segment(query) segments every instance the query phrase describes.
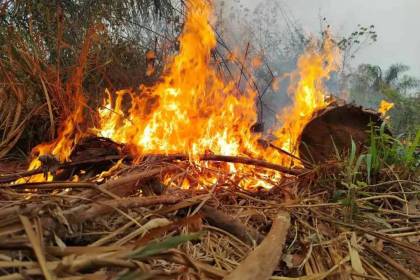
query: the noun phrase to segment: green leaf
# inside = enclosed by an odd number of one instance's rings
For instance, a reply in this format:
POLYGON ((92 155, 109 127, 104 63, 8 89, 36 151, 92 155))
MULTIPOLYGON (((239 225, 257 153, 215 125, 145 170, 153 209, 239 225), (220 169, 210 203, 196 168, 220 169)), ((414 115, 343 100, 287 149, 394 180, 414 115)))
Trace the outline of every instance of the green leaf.
POLYGON ((371 154, 367 154, 365 158, 366 159, 366 163, 367 175, 368 183, 370 184, 371 175, 372 165, 372 156, 371 154))
POLYGON ((181 244, 193 240, 199 240, 201 236, 201 233, 194 233, 196 234, 184 235, 174 236, 160 242, 153 242, 133 252, 129 256, 129 258, 136 259, 142 259, 146 257, 152 256, 176 247, 181 244))
POLYGON ((361 188, 365 188, 369 185, 365 182, 363 181, 357 181, 356 183, 357 187, 361 188))
POLYGON ((355 180, 357 175, 358 175, 360 167, 365 157, 365 155, 360 155, 358 158, 353 170, 353 183, 355 180))
POLYGON ((356 145, 353 139, 351 141, 351 148, 349 162, 350 166, 352 166, 355 159, 356 153, 356 145))
POLYGON ((385 134, 386 122, 383 122, 380 127, 380 137, 382 138, 385 134))
POLYGON ((331 135, 330 138, 331 136, 331 141, 333 145, 335 153, 336 153, 336 156, 338 160, 342 160, 341 159, 340 153, 337 147, 333 138, 332 137, 331 135))
POLYGON ((351 207, 355 206, 355 203, 353 197, 349 196, 351 197, 347 197, 338 201, 342 206, 347 207, 351 207))
POLYGON ((406 165, 410 165, 414 160, 415 162, 415 153, 416 149, 418 149, 420 142, 420 129, 418 130, 417 130, 415 138, 411 144, 408 147, 406 151, 405 160, 404 158, 405 162, 406 165))

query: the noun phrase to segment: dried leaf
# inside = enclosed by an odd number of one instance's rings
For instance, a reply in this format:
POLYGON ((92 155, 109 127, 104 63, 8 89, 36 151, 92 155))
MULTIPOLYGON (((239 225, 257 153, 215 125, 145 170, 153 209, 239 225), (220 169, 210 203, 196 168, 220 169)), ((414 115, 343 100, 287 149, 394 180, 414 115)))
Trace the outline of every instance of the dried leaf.
POLYGON ((129 234, 123 238, 118 240, 114 245, 120 246, 137 237, 138 236, 143 236, 150 230, 164 226, 165 226, 171 223, 172 222, 165 218, 158 218, 151 220, 139 228, 133 231, 129 234))
POLYGON ((282 259, 286 264, 289 269, 298 267, 302 264, 305 259, 305 256, 298 254, 285 254, 282 259))
POLYGON ((364 270, 360 256, 356 247, 358 247, 356 237, 355 231, 354 233, 353 231, 350 243, 348 244, 349 246, 349 253, 350 257, 351 265, 354 271, 360 274, 365 274, 365 270, 364 270))
POLYGON ((380 252, 382 252, 384 247, 383 241, 384 240, 380 239, 376 242, 375 247, 375 249, 379 251, 380 252))
POLYGON ((66 244, 54 233, 54 238, 56 243, 60 249, 62 249, 66 248, 66 244))
POLYGON ((407 206, 404 206, 404 211, 406 211, 411 215, 420 215, 420 200, 416 197, 418 196, 414 196, 411 200, 408 201, 407 206))
POLYGON ((52 280, 55 278, 52 274, 51 271, 48 270, 45 256, 43 252, 43 250, 39 241, 40 239, 37 237, 35 232, 32 227, 30 220, 25 216, 19 216, 28 238, 32 246, 39 263, 44 276, 48 280, 52 280))

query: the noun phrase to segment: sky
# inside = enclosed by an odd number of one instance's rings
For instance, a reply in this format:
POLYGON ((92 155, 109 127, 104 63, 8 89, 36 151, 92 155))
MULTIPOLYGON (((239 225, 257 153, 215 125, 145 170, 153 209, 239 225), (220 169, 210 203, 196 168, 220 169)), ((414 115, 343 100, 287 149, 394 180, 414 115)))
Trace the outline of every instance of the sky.
MULTIPOLYGON (((394 63, 402 63, 411 67, 410 74, 420 77, 420 0, 301 0, 279 0, 279 3, 283 3, 290 14, 303 28, 308 33, 319 33, 320 25, 320 16, 326 17, 334 32, 341 34, 349 34, 357 29, 358 24, 365 26, 375 25, 375 29, 378 35, 378 41, 374 44, 363 49, 356 57, 354 64, 365 63, 375 64, 385 68, 394 63)), ((241 0, 242 3, 252 9, 262 0, 241 0)))

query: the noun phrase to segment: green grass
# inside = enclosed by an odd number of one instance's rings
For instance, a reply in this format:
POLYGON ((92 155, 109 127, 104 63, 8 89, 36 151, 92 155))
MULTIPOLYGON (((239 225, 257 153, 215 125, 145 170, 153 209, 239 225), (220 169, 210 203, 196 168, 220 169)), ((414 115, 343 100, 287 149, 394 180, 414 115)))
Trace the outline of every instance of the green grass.
POLYGON ((365 190, 370 186, 380 181, 384 182, 393 180, 389 174, 398 174, 397 180, 401 179, 408 178, 417 171, 420 163, 420 155, 419 151, 420 137, 420 129, 414 135, 403 138, 393 137, 387 130, 385 124, 380 127, 371 127, 370 134, 369 143, 363 150, 358 152, 356 147, 356 143, 352 140, 350 149, 346 156, 340 155, 337 150, 337 158, 342 164, 339 183, 340 187, 335 191, 332 197, 332 201, 341 203, 346 208, 345 220, 352 221, 355 214, 359 213, 356 200, 362 196, 366 195, 365 190))

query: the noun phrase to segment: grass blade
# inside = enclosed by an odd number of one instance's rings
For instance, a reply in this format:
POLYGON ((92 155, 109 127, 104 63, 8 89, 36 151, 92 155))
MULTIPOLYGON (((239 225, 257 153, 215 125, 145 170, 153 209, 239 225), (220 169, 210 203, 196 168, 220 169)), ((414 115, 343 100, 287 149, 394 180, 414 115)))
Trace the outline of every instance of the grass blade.
POLYGON ((182 235, 171 237, 161 242, 153 242, 148 245, 133 252, 129 256, 129 258, 136 259, 142 259, 146 257, 152 256, 176 247, 179 245, 188 241, 196 240, 200 240, 201 233, 195 233, 197 234, 182 235))

